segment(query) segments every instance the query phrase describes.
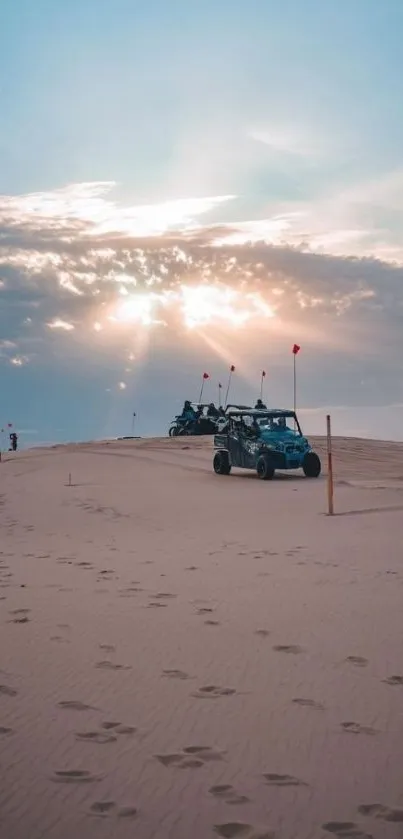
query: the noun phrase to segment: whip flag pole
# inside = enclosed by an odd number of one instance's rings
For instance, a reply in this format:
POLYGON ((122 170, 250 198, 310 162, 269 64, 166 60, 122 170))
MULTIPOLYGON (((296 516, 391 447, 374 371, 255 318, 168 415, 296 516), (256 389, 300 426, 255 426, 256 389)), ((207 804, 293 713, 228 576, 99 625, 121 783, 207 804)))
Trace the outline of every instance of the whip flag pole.
POLYGON ((201 403, 202 399, 205 381, 209 379, 209 374, 205 372, 204 372, 202 377, 202 381, 200 393, 199 398, 199 403, 201 403))
POLYGON ((261 376, 260 393, 260 398, 262 401, 263 393, 263 386, 264 380, 266 376, 266 372, 264 370, 261 372, 261 376))
POLYGON ((333 477, 332 445, 331 422, 331 418, 328 414, 326 418, 327 434, 327 448, 328 468, 327 483, 328 505, 328 515, 330 516, 334 515, 334 500, 333 477))
POLYGON ((220 383, 218 383, 218 405, 220 409, 221 407, 221 396, 222 384, 220 383))
POLYGON ((297 394, 297 388, 296 365, 296 357, 300 350, 300 345, 294 344, 292 349, 293 357, 293 399, 294 413, 296 412, 297 394))
POLYGON ((136 416, 136 412, 133 412, 132 417, 132 421, 131 436, 134 436, 134 429, 136 416))
POLYGON ((232 378, 232 374, 235 372, 235 366, 231 365, 229 373, 229 375, 226 393, 224 407, 227 407, 228 401, 228 397, 232 378))

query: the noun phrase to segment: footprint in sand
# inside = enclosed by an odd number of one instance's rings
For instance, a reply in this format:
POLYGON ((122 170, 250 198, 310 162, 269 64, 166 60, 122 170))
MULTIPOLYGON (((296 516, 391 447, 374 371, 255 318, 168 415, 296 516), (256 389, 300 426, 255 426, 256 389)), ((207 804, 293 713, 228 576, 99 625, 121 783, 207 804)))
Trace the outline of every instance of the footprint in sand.
POLYGON ((0 736, 5 736, 12 733, 12 728, 4 727, 5 726, 0 726, 0 736))
POLYGON ((269 630, 265 629, 257 629, 254 634, 259 636, 262 637, 268 637, 271 633, 269 630))
POLYGON ((321 703, 311 699, 307 698, 297 698, 292 699, 292 703, 299 705, 303 707, 308 707, 314 710, 323 711, 325 710, 325 705, 321 703))
POLYGON ((98 669, 111 670, 130 670, 132 666, 119 664, 106 660, 95 663, 95 667, 98 669))
POLYGON ((94 802, 91 807, 90 814, 96 816, 104 818, 114 814, 117 818, 133 818, 137 816, 138 812, 137 807, 129 806, 118 808, 116 802, 112 801, 100 801, 98 802, 94 802))
POLYGON ((86 770, 63 770, 59 771, 55 771, 52 780, 57 783, 65 783, 69 784, 84 783, 93 783, 101 780, 101 776, 96 776, 86 770))
POLYGON ((111 813, 116 807, 116 803, 113 801, 101 801, 95 802, 91 805, 90 813, 99 817, 105 817, 111 813))
POLYGON ((167 603, 166 603, 158 601, 156 602, 151 602, 147 604, 146 608, 162 608, 167 607, 167 603))
POLYGON ((224 753, 211 747, 205 746, 189 746, 177 753, 162 755, 157 755, 153 756, 164 766, 167 767, 171 766, 182 769, 191 768, 201 768, 205 763, 213 761, 222 761, 224 753))
POLYGON ((104 644, 100 644, 98 648, 106 652, 114 652, 116 651, 116 647, 113 645, 104 644))
POLYGON ((352 839, 374 839, 371 835, 361 830, 359 826, 352 822, 340 822, 332 821, 322 825, 322 829, 342 839, 348 839, 349 836, 352 839))
POLYGON ((11 619, 8 623, 19 624, 25 624, 29 622, 30 622, 30 618, 26 614, 22 614, 19 616, 17 616, 11 619))
POLYGON ((130 807, 124 807, 118 810, 117 815, 118 818, 126 818, 128 819, 136 817, 138 812, 137 808, 128 806, 130 807))
POLYGON ((389 822, 398 823, 403 823, 403 808, 393 808, 377 803, 373 804, 358 806, 358 812, 362 815, 372 817, 389 822))
POLYGON ((219 626, 220 624, 220 622, 215 620, 209 619, 204 621, 204 624, 210 626, 219 626))
POLYGON ((275 839, 275 833, 271 830, 265 827, 260 827, 238 822, 229 822, 213 826, 216 834, 224 839, 275 839))
POLYGON ((208 746, 190 746, 183 749, 183 753, 186 755, 196 756, 205 762, 216 761, 222 760, 223 753, 208 746))
POLYGON ((273 648, 274 651, 276 651, 288 654, 295 654, 293 655, 299 654, 303 652, 303 648, 297 645, 275 645, 273 648))
POLYGON ((341 726, 346 733, 359 734, 374 735, 378 733, 375 729, 369 726, 365 726, 355 722, 351 721, 343 722, 342 721, 341 726))
POLYGON ((210 794, 215 797, 224 800, 228 804, 234 805, 238 805, 246 803, 250 801, 250 800, 247 796, 240 794, 230 785, 217 785, 210 788, 209 791, 210 794))
POLYGON ((367 659, 363 657, 357 656, 352 656, 354 655, 346 657, 346 662, 350 663, 357 667, 366 667, 369 663, 367 659))
POLYGON ((221 687, 213 685, 208 685, 200 688, 191 695, 195 698, 213 699, 225 696, 233 696, 237 691, 233 688, 225 687, 221 687))
POLYGON ((267 785, 272 786, 282 787, 287 786, 309 786, 305 782, 293 776, 289 775, 283 775, 272 773, 264 773, 263 777, 265 778, 267 785))
POLYGON ((58 707, 67 710, 71 710, 80 712, 82 711, 97 710, 95 708, 80 701, 72 700, 67 701, 62 701, 58 703, 58 707))
POLYGON ((193 565, 185 568, 184 570, 189 571, 193 571, 198 570, 198 567, 193 565))
POLYGON ((117 737, 112 734, 108 734, 105 732, 95 732, 92 731, 88 732, 76 732, 75 736, 77 740, 81 741, 94 743, 102 745, 108 744, 117 741, 117 737))
POLYGON ((137 727, 122 724, 119 722, 110 721, 106 721, 101 724, 101 728, 107 731, 111 731, 115 734, 120 735, 131 735, 137 731, 137 727))
POLYGON ((391 686, 403 686, 403 676, 397 675, 393 675, 383 680, 383 682, 391 686))
POLYGON ((158 593, 150 596, 154 599, 161 600, 169 599, 173 599, 177 597, 177 595, 172 593, 166 592, 160 592, 158 593))
POLYGON ((172 679, 187 680, 193 678, 188 674, 184 671, 174 669, 172 670, 163 670, 162 676, 168 678, 172 679))
POLYGON ((27 608, 25 609, 15 609, 10 611, 9 614, 18 617, 20 617, 28 615, 31 611, 31 610, 27 608))
POLYGON ((18 691, 6 685, 2 684, 0 684, 0 696, 14 697, 17 696, 18 691))

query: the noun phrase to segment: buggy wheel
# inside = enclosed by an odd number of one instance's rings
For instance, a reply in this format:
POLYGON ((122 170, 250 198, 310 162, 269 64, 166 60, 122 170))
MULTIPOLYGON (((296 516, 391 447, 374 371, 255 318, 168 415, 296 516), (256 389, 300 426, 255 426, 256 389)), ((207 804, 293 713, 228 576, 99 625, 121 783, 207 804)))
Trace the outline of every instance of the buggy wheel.
POLYGON ((258 458, 256 469, 258 476, 261 480, 272 480, 275 473, 275 469, 271 458, 269 454, 265 453, 258 458))
POLYGON ((316 478, 320 476, 321 470, 321 462, 319 457, 316 453, 312 452, 308 452, 305 456, 303 462, 303 470, 306 477, 311 478, 316 478))
POLYGON ((169 428, 169 437, 173 437, 178 436, 178 426, 174 425, 169 428))
POLYGON ((213 467, 216 474, 223 475, 229 475, 231 470, 231 464, 230 464, 228 452, 224 450, 216 451, 213 462, 213 467))

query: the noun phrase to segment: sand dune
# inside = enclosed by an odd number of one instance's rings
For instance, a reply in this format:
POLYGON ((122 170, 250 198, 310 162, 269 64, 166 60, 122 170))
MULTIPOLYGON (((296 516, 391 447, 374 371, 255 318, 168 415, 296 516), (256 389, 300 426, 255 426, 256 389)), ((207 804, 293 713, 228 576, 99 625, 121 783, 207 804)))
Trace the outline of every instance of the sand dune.
POLYGON ((357 440, 335 439, 336 517, 326 517, 326 482, 287 474, 266 485, 249 472, 220 477, 213 475, 210 440, 130 440, 69 446, 6 455, 0 466, 0 608, 1 630, 0 685, 0 839, 132 838, 141 839, 204 839, 216 836, 252 839, 323 839, 327 837, 401 837, 403 817, 401 765, 403 679, 402 620, 403 445, 357 440))

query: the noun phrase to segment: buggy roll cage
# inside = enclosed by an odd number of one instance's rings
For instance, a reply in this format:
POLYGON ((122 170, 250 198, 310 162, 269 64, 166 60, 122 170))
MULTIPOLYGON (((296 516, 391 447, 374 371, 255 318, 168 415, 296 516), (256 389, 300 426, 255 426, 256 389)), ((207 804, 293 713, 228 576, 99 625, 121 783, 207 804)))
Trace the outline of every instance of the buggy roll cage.
POLYGON ((301 437, 303 434, 296 414, 293 410, 271 409, 239 409, 231 412, 228 416, 229 421, 236 419, 242 419, 247 416, 251 416, 254 420, 261 419, 277 419, 282 417, 292 419, 295 423, 301 437))

